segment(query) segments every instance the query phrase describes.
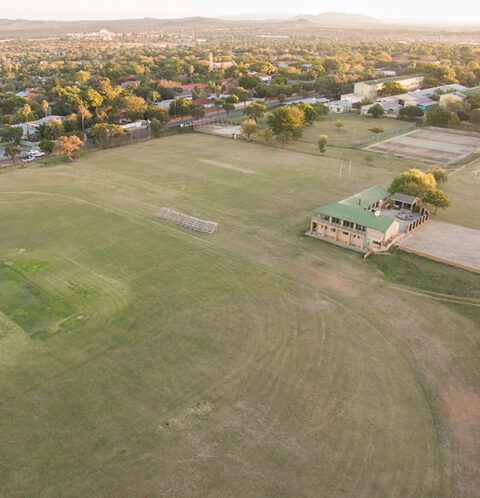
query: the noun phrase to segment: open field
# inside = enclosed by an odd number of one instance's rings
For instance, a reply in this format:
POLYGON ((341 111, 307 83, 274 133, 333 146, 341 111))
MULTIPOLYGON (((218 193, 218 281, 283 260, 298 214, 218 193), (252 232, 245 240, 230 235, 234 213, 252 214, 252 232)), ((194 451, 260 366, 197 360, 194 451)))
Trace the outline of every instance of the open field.
POLYGON ((451 164, 467 157, 480 147, 480 135, 467 134, 457 131, 433 129, 418 130, 380 142, 367 146, 367 150, 409 158, 429 163, 435 163, 445 165, 451 164))
POLYGON ((334 114, 330 113, 318 121, 314 122, 313 125, 304 129, 303 139, 317 143, 319 135, 326 134, 329 138, 329 144, 339 146, 346 146, 355 144, 359 141, 373 137, 373 133, 369 131, 370 128, 381 127, 386 132, 396 130, 407 126, 411 123, 393 118, 380 118, 376 119, 370 116, 362 116, 358 114, 334 114), (337 128, 334 124, 338 121, 342 121, 346 125, 342 128, 337 128))
MULTIPOLYGON (((362 151, 356 151, 350 175, 338 175, 341 157, 324 157, 197 133, 180 135, 88 154, 75 163, 15 169, 0 175, 0 234, 0 292, 0 476, 0 496, 474 496, 480 488, 480 330, 480 276, 406 254, 378 257, 364 261, 359 254, 304 236, 312 208, 374 183, 388 184, 405 159, 364 164, 362 151), (162 205, 219 224, 217 235, 198 234, 155 217, 162 205)), ((471 216, 474 186, 464 204, 462 170, 449 190, 458 216, 471 216)))
MULTIPOLYGON (((339 146, 351 146, 362 140, 373 137, 373 133, 369 131, 370 128, 381 127, 387 132, 403 128, 411 124, 409 122, 387 117, 376 119, 370 116, 362 116, 358 114, 349 113, 341 114, 330 113, 316 121, 310 126, 304 128, 303 132, 302 141, 310 142, 316 145, 318 141, 318 137, 324 134, 328 136, 330 145, 339 146), (338 121, 342 121, 346 125, 342 128, 337 128, 334 124, 338 121)), ((229 118, 232 122, 240 124, 248 117, 242 115, 237 115, 229 118)), ((267 126, 268 112, 266 116, 258 121, 259 127, 263 128, 267 126)))

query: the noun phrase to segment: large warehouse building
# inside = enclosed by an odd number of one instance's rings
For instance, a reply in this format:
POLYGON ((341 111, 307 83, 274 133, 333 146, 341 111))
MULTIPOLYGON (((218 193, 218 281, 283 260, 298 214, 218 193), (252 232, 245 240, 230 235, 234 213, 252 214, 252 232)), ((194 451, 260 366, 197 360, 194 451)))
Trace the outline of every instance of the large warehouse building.
POLYGON ((374 100, 377 96, 377 92, 388 82, 392 82, 399 83, 406 91, 411 91, 419 89, 423 83, 425 75, 423 74, 415 74, 411 75, 397 76, 379 79, 360 82, 355 83, 354 88, 354 93, 362 94, 365 97, 374 100))

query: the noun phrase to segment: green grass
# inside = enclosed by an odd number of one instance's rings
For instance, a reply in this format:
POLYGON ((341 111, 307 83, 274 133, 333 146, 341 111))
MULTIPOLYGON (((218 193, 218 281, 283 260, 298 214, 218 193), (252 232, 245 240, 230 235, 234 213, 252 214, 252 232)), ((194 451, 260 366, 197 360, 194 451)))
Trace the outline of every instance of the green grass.
POLYGON ((378 127, 383 128, 385 132, 395 130, 404 127, 410 123, 393 118, 384 117, 376 119, 370 116, 363 116, 356 114, 328 114, 321 119, 313 123, 313 125, 305 128, 303 135, 303 140, 317 142, 319 135, 328 135, 330 145, 343 146, 347 146, 355 144, 363 139, 371 137, 375 135, 368 129, 378 127), (338 121, 341 121, 346 125, 342 128, 337 128, 334 124, 338 121))
MULTIPOLYGON (((0 198, 0 261, 14 264, 2 267, 0 291, 0 420, 0 492, 1 496, 472 496, 479 487, 476 444, 479 390, 478 322, 469 305, 449 305, 425 294, 425 283, 434 271, 436 292, 472 296, 480 282, 456 269, 433 267, 408 255, 396 256, 398 265, 362 259, 362 255, 304 236, 312 209, 373 183, 388 184, 403 163, 387 161, 365 166, 361 156, 354 157, 351 175, 337 175, 342 157, 325 157, 200 134, 170 137, 88 154, 73 164, 41 165, 1 174, 0 198), (162 205, 219 223, 218 233, 212 236, 189 231, 156 218, 162 205), (41 333, 54 323, 55 333, 41 333)), ((451 192, 460 215, 472 208, 459 189, 451 192)))

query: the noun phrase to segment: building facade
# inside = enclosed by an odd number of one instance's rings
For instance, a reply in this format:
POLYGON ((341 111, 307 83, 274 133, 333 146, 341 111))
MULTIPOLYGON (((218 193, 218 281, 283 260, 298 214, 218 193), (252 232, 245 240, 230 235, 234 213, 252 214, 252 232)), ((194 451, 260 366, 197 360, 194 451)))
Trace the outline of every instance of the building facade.
POLYGON ((378 184, 350 195, 339 201, 322 206, 314 210, 308 234, 315 237, 340 245, 364 252, 379 252, 386 251, 400 236, 400 222, 394 218, 381 215, 381 210, 390 193, 378 184))
POLYGON ((354 93, 362 94, 365 97, 374 100, 377 96, 377 92, 382 89, 385 83, 390 82, 398 83, 409 92, 420 88, 423 83, 425 75, 423 74, 416 74, 412 75, 398 76, 354 83, 354 93))

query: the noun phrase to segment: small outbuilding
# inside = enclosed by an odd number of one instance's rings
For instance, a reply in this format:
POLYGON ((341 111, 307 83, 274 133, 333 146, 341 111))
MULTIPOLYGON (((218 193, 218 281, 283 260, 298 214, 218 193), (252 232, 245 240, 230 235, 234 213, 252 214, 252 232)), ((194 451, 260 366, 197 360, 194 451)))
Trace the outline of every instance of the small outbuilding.
POLYGON ((413 212, 418 203, 419 199, 416 197, 407 195, 400 193, 394 193, 391 197, 393 204, 396 209, 407 209, 413 212))

